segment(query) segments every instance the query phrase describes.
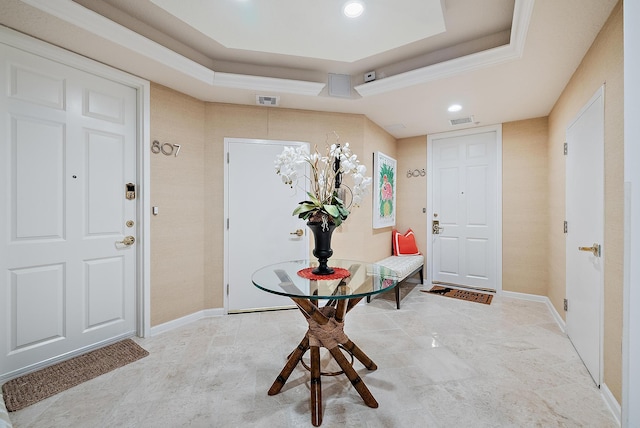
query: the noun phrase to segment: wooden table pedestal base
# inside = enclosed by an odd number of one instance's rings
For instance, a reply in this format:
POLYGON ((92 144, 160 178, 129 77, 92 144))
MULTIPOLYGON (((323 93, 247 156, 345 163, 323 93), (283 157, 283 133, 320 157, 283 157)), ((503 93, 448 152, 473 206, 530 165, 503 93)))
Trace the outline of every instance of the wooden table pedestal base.
POLYGON ((344 334, 344 317, 362 298, 345 299, 329 301, 326 306, 319 308, 313 300, 292 298, 306 318, 309 325, 307 333, 295 350, 291 353, 286 364, 268 391, 268 395, 274 395, 279 393, 289 377, 306 352, 310 349, 311 395, 310 399, 311 407, 311 421, 314 426, 320 426, 322 422, 322 397, 320 359, 320 347, 326 348, 364 401, 369 407, 377 408, 378 404, 365 384, 351 364, 341 351, 339 345, 361 362, 369 370, 376 370, 377 366, 365 353, 344 334))

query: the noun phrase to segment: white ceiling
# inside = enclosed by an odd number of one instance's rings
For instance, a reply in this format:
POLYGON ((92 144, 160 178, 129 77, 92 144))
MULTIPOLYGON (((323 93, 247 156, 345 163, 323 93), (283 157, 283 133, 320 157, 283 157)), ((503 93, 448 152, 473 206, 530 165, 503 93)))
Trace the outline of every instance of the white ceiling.
MULTIPOLYGON (((215 0, 201 1, 151 0, 151 2, 225 48, 255 52, 260 52, 344 62, 352 62, 407 45, 445 32, 445 22, 440 0, 395 0, 392 7, 388 7, 390 1, 371 0, 367 1, 365 14, 357 18, 349 18, 342 13, 344 0, 331 1, 299 0, 253 1, 247 0, 215 0), (382 31, 388 24, 392 29, 401 27, 401 31, 382 31)), ((150 19, 146 13, 141 18, 157 28, 158 21, 150 19)), ((173 29, 172 34, 180 37, 173 29)), ((128 6, 120 2, 120 6, 128 6)))
POLYGON ((1 0, 0 23, 206 101, 255 105, 256 95, 279 96, 279 107, 363 114, 399 138, 536 117, 547 115, 618 0, 362 0, 366 11, 355 21, 339 15, 345 0, 69 0, 1 0), (329 75, 347 75, 347 93, 329 96, 329 75), (471 115, 475 123, 452 127, 448 120, 471 115), (464 106, 459 113, 448 113, 446 108, 454 102, 464 106), (364 83, 364 73, 376 72, 376 81, 364 83))

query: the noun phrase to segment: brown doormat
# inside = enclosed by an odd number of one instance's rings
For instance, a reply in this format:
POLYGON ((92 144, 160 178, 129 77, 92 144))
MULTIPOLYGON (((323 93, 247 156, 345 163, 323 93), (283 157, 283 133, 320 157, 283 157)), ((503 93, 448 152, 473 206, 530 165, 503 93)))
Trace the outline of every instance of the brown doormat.
POLYGON ((148 351, 142 348, 129 338, 124 340, 84 354, 8 381, 2 387, 7 410, 11 412, 19 410, 51 396, 149 355, 148 351))
POLYGON ((457 299, 481 303, 486 304, 490 304, 492 300, 493 296, 492 294, 481 293, 472 291, 456 289, 447 287, 434 286, 429 290, 421 290, 421 291, 433 294, 437 294, 457 299))

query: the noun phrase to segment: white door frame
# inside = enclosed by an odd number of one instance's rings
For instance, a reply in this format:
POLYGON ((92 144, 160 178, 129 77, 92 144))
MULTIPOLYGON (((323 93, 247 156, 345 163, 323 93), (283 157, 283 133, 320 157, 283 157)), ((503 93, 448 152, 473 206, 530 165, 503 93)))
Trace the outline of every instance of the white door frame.
MULTIPOLYGON (((598 318, 598 364, 597 373, 590 373, 598 387, 602 386, 604 378, 604 285, 606 249, 604 239, 605 235, 604 208, 605 210, 604 191, 604 185, 603 183, 602 194, 602 201, 601 212, 602 224, 598 226, 600 230, 602 253, 600 257, 600 262, 602 265, 602 269, 599 273, 598 308, 596 314, 598 318)), ((602 159, 601 180, 605 181, 604 159, 605 145, 604 138, 604 119, 605 85, 602 85, 582 108, 578 112, 567 126, 565 130, 565 141, 570 143, 568 137, 569 131, 581 118, 586 111, 600 98, 601 100, 602 135, 600 136, 602 140, 602 159)), ((575 246, 570 248, 567 244, 565 251, 566 256, 565 261, 565 294, 569 301, 569 310, 571 310, 571 299, 567 292, 570 281, 569 275, 570 271, 569 266, 569 252, 577 251, 575 246)), ((570 178, 568 173, 565 178, 565 194, 568 195, 569 191, 568 187, 570 178)), ((568 207, 570 198, 565 195, 565 212, 573 212, 568 207)), ((572 330, 568 324, 565 329, 568 334, 572 330)), ((574 144, 569 144, 569 157, 571 148, 574 144)), ((590 245, 591 241, 587 241, 584 245, 590 245)), ((565 158, 565 164, 569 161, 565 158)), ((571 228, 571 220, 568 227, 571 228)), ((584 355, 581 357, 584 361, 584 355)), ((583 241, 576 241, 580 243, 583 241)))
POLYGON ((433 139, 449 138, 472 135, 481 133, 492 132, 496 132, 496 231, 496 293, 502 293, 502 124, 471 128, 458 131, 451 131, 427 135, 427 223, 426 227, 427 233, 427 252, 426 259, 427 264, 426 285, 431 286, 433 277, 433 236, 431 224, 432 220, 433 204, 433 139))
POLYGON ((636 24, 640 14, 640 2, 625 2, 624 7, 624 159, 625 209, 624 288, 624 298, 622 372, 622 427, 640 427, 640 408, 637 404, 640 400, 640 264, 631 260, 637 260, 640 255, 640 170, 637 166, 637 159, 640 159, 640 127, 637 118, 640 113, 640 83, 637 78, 640 68, 640 29, 636 24))
POLYGON ((135 247, 137 254, 136 302, 136 334, 140 337, 147 337, 150 333, 150 187, 150 85, 149 81, 137 77, 74 53, 7 28, 0 26, 0 43, 34 54, 130 87, 137 91, 137 140, 136 144, 137 162, 137 216, 138 234, 135 247))
MULTIPOLYGON (((228 293, 229 275, 229 230, 227 226, 227 222, 229 217, 229 165, 227 155, 229 152, 229 143, 251 143, 258 144, 262 142, 266 143, 283 144, 295 144, 304 143, 300 141, 264 139, 248 138, 233 138, 229 137, 224 139, 224 151, 225 155, 223 160, 224 166, 224 224, 222 225, 224 229, 224 256, 223 260, 224 266, 223 281, 223 314, 229 314, 229 297, 228 293)), ((304 238, 308 245, 308 233, 304 238)))

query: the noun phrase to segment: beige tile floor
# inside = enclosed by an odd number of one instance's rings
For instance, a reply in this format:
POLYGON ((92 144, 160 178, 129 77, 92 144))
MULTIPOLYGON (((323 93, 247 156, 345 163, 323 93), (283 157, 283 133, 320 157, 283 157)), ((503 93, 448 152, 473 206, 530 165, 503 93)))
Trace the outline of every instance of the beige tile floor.
MULTIPOLYGON (((378 371, 369 372, 356 361, 354 365, 379 403, 377 410, 367 407, 345 377, 323 377, 324 427, 616 427, 615 421, 566 336, 561 332, 544 304, 497 296, 490 306, 421 293, 417 286, 403 298, 401 311, 394 308, 393 294, 356 307, 347 317, 345 331, 378 365, 378 371)), ((305 321, 296 309, 208 318, 148 339, 135 339, 151 353, 144 359, 85 383, 11 415, 14 427, 310 427, 308 372, 298 366, 279 395, 269 397, 266 392, 284 364, 286 356, 298 343, 305 331, 305 321)))

